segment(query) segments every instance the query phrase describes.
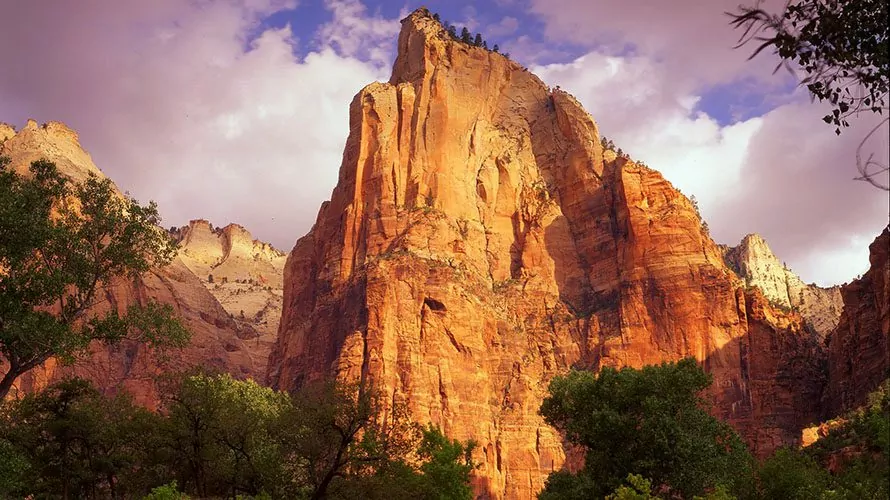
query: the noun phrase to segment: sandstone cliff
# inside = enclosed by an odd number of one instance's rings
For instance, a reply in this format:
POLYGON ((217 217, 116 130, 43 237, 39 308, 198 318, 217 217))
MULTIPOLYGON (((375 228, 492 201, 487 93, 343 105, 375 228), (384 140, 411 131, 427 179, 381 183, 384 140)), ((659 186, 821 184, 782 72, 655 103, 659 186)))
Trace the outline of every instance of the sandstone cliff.
MULTIPOLYGON (((52 360, 19 380, 17 390, 30 391, 67 374, 75 374, 86 377, 108 392, 125 389, 135 394, 138 401, 151 405, 157 398, 154 376, 167 371, 194 366, 203 366, 233 373, 237 376, 263 379, 269 349, 256 341, 257 333, 250 325, 241 325, 232 318, 181 259, 177 258, 168 267, 153 270, 134 282, 119 282, 110 287, 103 302, 96 306, 98 311, 116 308, 122 312, 130 304, 153 299, 173 305, 192 334, 192 341, 185 349, 168 352, 166 357, 160 358, 142 346, 127 343, 114 347, 94 345, 92 355, 72 366, 60 366, 52 360)), ((25 173, 32 161, 42 158, 55 162, 61 173, 76 181, 83 180, 91 173, 104 178, 104 174, 94 164, 89 154, 82 149, 76 133, 61 123, 51 122, 41 127, 32 120, 17 133, 9 126, 0 126, 0 156, 10 156, 12 169, 25 173)))
POLYGON ((875 390, 881 382, 890 376, 890 276, 890 228, 886 228, 870 246, 870 269, 860 278, 842 288, 844 306, 838 326, 828 339, 828 360, 829 382, 827 392, 827 408, 829 417, 865 404, 868 393, 875 390))
POLYGON ((215 228, 206 220, 193 220, 186 226, 177 229, 174 233, 180 243, 179 257, 218 301, 235 322, 247 329, 253 329, 258 333, 251 350, 256 360, 265 360, 277 335, 280 317, 283 292, 283 271, 287 255, 268 244, 255 239, 245 228, 236 224, 230 224, 221 228, 215 228))
POLYGON ((756 234, 749 234, 735 247, 725 248, 725 258, 729 266, 750 286, 757 286, 769 301, 780 309, 793 310, 800 313, 807 325, 821 341, 837 326, 843 305, 839 286, 824 288, 811 284, 806 284, 777 258, 762 237, 756 234))
POLYGON ((759 454, 796 441, 803 424, 816 419, 823 381, 819 375, 819 345, 804 329, 800 315, 775 310, 757 289, 750 289, 725 265, 722 251, 708 237, 692 204, 657 172, 601 149, 597 125, 570 94, 549 88, 528 70, 496 53, 450 40, 440 25, 422 8, 404 20, 390 83, 373 83, 357 94, 350 107, 350 128, 336 189, 320 210, 314 228, 297 242, 286 262, 283 318, 269 364, 269 381, 285 390, 325 376, 362 377, 379 385, 393 401, 404 401, 416 419, 437 424, 451 437, 478 441, 476 492, 490 498, 533 498, 549 472, 564 466, 565 452, 559 435, 536 414, 550 378, 573 367, 634 366, 694 356, 714 375, 715 412, 735 424, 759 454))

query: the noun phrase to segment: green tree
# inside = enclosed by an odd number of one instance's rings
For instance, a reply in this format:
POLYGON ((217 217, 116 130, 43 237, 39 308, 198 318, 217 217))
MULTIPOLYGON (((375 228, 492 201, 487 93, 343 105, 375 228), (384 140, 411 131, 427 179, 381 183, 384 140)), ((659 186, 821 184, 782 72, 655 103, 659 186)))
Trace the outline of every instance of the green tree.
POLYGON ((759 467, 758 474, 760 493, 761 498, 780 498, 790 500, 801 500, 818 499, 829 489, 833 481, 829 473, 824 469, 811 457, 796 450, 780 449, 759 467))
POLYGON ((149 441, 145 438, 158 426, 157 417, 146 410, 135 406, 127 395, 105 398, 85 380, 73 379, 58 383, 37 394, 26 395, 23 399, 9 402, 3 406, 0 433, 0 444, 16 456, 15 484, 4 484, 5 490, 0 489, 0 497, 35 495, 41 497, 84 498, 133 496, 146 486, 145 450, 149 441))
POLYGON ((468 44, 472 44, 472 37, 467 27, 466 26, 462 28, 460 38, 461 42, 468 44))
POLYGON ((585 450, 585 465, 577 475, 562 473, 550 477, 541 498, 557 498, 548 495, 550 491, 578 491, 588 496, 603 497, 618 488, 629 474, 637 474, 650 480, 657 489, 689 498, 721 485, 740 491, 751 482, 751 458, 737 434, 728 426, 710 415, 701 393, 710 383, 710 377, 690 358, 674 363, 665 363, 640 369, 624 368, 620 370, 605 367, 599 374, 583 371, 575 371, 553 380, 540 410, 546 421, 564 432, 567 439, 585 450))
POLYGON ((639 475, 633 474, 629 474, 626 480, 626 484, 619 487, 611 494, 606 496, 606 500, 653 500, 658 497, 652 495, 651 491, 652 489, 651 482, 639 475))
POLYGON ((373 491, 380 490, 381 480, 390 474, 405 475, 406 471, 399 461, 416 449, 422 437, 421 428, 409 421, 404 406, 387 408, 380 395, 363 384, 351 384, 327 382, 307 386, 293 395, 292 412, 285 417, 282 436, 287 436, 283 446, 284 461, 295 466, 289 473, 291 477, 301 477, 306 485, 306 496, 313 499, 328 498, 350 498, 363 491, 360 496, 370 498, 373 491))
POLYGON ((473 41, 473 45, 477 47, 482 47, 483 45, 483 41, 481 33, 477 33, 473 41))
POLYGON ((165 394, 159 414, 135 406, 126 394, 111 398, 101 396, 86 380, 68 380, 0 407, 0 498, 34 496, 45 498, 186 498, 178 490, 203 498, 211 497, 380 499, 409 498, 437 500, 463 500, 473 498, 468 478, 474 468, 471 457, 474 445, 448 439, 435 427, 422 428, 408 420, 404 405, 386 405, 374 392, 362 390, 362 384, 324 383, 300 390, 293 396, 225 375, 196 374, 171 376, 161 386, 165 394))
POLYGON ((145 496, 142 500, 190 500, 190 497, 179 491, 178 486, 176 481, 172 481, 171 483, 153 488, 149 494, 145 496))
POLYGON ((257 495, 263 491, 289 497, 286 491, 281 491, 284 480, 275 431, 279 419, 291 407, 287 394, 263 387, 250 380, 245 381, 237 380, 227 374, 214 376, 202 373, 185 377, 175 382, 164 399, 164 411, 167 415, 165 447, 166 456, 160 455, 160 461, 172 464, 170 474, 181 480, 184 488, 193 487, 198 496, 234 496, 241 494, 257 495))
POLYGON ((91 175, 82 183, 73 185, 60 174, 53 163, 43 160, 32 162, 29 176, 22 176, 7 168, 10 160, 0 157, 0 352, 6 360, 5 370, 0 381, 0 401, 5 397, 18 377, 53 356, 67 361, 84 352, 93 340, 110 343, 131 339, 161 347, 185 345, 189 334, 174 315, 171 307, 152 302, 131 306, 123 315, 114 310, 101 315, 91 315, 89 310, 101 300, 103 288, 117 277, 136 278, 151 267, 168 263, 175 254, 176 245, 159 225, 160 219, 154 202, 145 207, 128 197, 119 195, 110 180, 91 175))
POLYGON ((417 454, 422 464, 420 468, 421 480, 420 494, 414 497, 444 500, 468 500, 473 498, 473 493, 469 483, 470 475, 474 468, 472 453, 475 447, 475 443, 471 442, 464 444, 459 441, 446 438, 437 427, 428 426, 423 433, 423 438, 418 449, 417 454))

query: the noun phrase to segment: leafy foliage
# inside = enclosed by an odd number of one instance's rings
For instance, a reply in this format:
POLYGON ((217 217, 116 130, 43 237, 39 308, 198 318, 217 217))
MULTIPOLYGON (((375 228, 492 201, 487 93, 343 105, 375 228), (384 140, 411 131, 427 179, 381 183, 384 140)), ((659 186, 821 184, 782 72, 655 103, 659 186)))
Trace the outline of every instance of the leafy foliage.
POLYGON ((165 394, 160 414, 137 408, 128 397, 104 398, 84 380, 64 381, 38 394, 5 404, 0 422, 0 498, 24 496, 86 498, 116 497, 162 499, 187 498, 186 493, 202 498, 357 498, 382 499, 402 498, 463 500, 473 498, 468 478, 474 467, 471 458, 473 444, 449 440, 435 427, 423 428, 408 421, 403 407, 384 406, 381 398, 358 384, 323 383, 290 395, 224 375, 195 374, 170 378, 164 386, 165 394))
POLYGON ((783 61, 796 63, 808 75, 801 81, 815 98, 830 102, 834 107, 833 112, 823 118, 824 122, 834 125, 837 133, 849 125, 847 118, 863 110, 880 113, 887 108, 887 95, 890 90, 890 53, 887 46, 890 41, 890 28, 888 24, 888 3, 882 0, 800 0, 788 4, 780 15, 772 15, 757 7, 740 7, 740 11, 732 15, 732 25, 744 29, 741 45, 752 40, 759 44, 751 58, 771 47, 783 61))
POLYGON ((740 492, 750 482, 751 459, 739 437, 728 426, 709 415, 700 393, 710 384, 710 377, 690 358, 678 362, 646 367, 639 370, 604 368, 598 375, 590 372, 576 371, 552 381, 540 411, 548 423, 564 431, 567 439, 585 450, 585 465, 577 475, 562 473, 551 475, 541 498, 562 498, 563 492, 572 492, 565 498, 601 497, 620 487, 629 474, 638 474, 650 480, 658 489, 687 497, 703 494, 710 489, 722 484, 740 492))
POLYGON ((184 494, 178 490, 178 486, 176 481, 172 481, 171 483, 153 488, 151 492, 142 499, 145 500, 190 500, 189 496, 184 494))
POLYGON ((167 416, 163 436, 162 450, 167 453, 160 460, 171 464, 183 486, 192 486, 197 494, 202 497, 223 494, 235 495, 239 493, 258 494, 264 485, 276 483, 281 475, 274 424, 291 407, 288 395, 260 386, 252 381, 239 381, 228 375, 210 376, 204 373, 183 378, 165 399, 164 409, 167 416))
POLYGON ((607 500, 648 500, 657 498, 651 494, 652 487, 650 481, 637 474, 629 474, 626 480, 627 484, 619 487, 611 494, 606 497, 607 500))
POLYGON ((784 498, 790 500, 800 500, 820 498, 823 492, 827 490, 832 481, 829 473, 818 465, 816 461, 811 457, 790 449, 781 449, 761 465, 758 472, 759 483, 762 496, 768 498, 784 498))
POLYGON ((127 396, 104 398, 84 380, 68 380, 51 387, 39 394, 27 396, 3 407, 0 435, 0 447, 13 454, 17 468, 0 490, 0 496, 10 495, 23 497, 29 494, 81 498, 123 495, 127 497, 144 485, 141 464, 145 463, 146 434, 158 426, 155 416, 143 409, 135 407, 127 396))
POLYGON ((6 395, 19 376, 53 356, 68 361, 85 351, 93 339, 111 344, 126 339, 145 342, 155 347, 183 346, 189 334, 174 316, 172 307, 150 302, 144 305, 134 305, 122 314, 112 311, 102 316, 89 316, 90 308, 99 302, 104 287, 117 277, 135 279, 153 266, 167 264, 175 254, 176 245, 159 226, 160 219, 154 202, 144 207, 131 198, 118 195, 110 180, 90 175, 83 183, 73 185, 60 174, 53 163, 41 160, 31 163, 29 178, 7 169, 8 159, 0 159, 0 349, 9 366, 0 383, 0 400, 6 395))

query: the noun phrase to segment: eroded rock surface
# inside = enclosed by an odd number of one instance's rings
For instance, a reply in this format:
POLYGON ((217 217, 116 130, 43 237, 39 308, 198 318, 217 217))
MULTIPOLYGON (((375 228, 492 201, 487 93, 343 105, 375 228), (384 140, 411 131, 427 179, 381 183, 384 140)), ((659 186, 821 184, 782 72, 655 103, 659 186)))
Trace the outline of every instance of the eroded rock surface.
POLYGON ((287 255, 269 244, 255 239, 245 228, 234 223, 221 228, 214 228, 207 220, 193 220, 188 225, 176 230, 175 235, 180 241, 179 257, 223 307, 232 319, 244 328, 256 331, 257 335, 252 341, 252 353, 256 359, 267 359, 277 334, 281 312, 283 289, 283 271, 287 255))
POLYGON ((750 289, 725 265, 722 250, 710 240, 691 202, 655 171, 602 149, 596 123, 568 93, 551 89, 524 68, 498 54, 450 40, 428 13, 420 9, 404 20, 391 80, 363 88, 350 105, 350 130, 337 185, 309 234, 299 239, 286 261, 283 319, 269 365, 269 381, 276 387, 289 390, 322 376, 365 377, 380 386, 393 401, 404 401, 417 420, 439 424, 450 437, 478 441, 476 489, 480 497, 533 498, 550 472, 564 466, 565 452, 559 435, 536 414, 550 379, 572 367, 639 366, 694 355, 714 376, 715 411, 738 428, 759 454, 798 441, 803 424, 814 420, 824 381, 818 376, 819 344, 804 329, 801 316, 776 310, 756 289, 750 289))
MULTIPOLYGON (((150 299, 173 305, 192 334, 191 344, 181 350, 173 350, 160 357, 143 346, 133 343, 124 343, 115 347, 94 345, 91 355, 71 366, 61 366, 52 359, 20 379, 13 394, 37 389, 66 375, 75 374, 89 379, 107 393, 123 390, 131 391, 139 402, 150 406, 157 402, 156 376, 166 372, 197 366, 228 372, 239 377, 263 380, 266 368, 268 346, 257 340, 260 335, 252 325, 235 321, 182 260, 178 258, 168 267, 153 270, 134 282, 118 281, 110 288, 95 309, 98 313, 115 307, 122 313, 131 303, 143 303, 150 299)), ((26 173, 31 162, 43 158, 55 162, 61 173, 76 181, 82 181, 90 174, 105 177, 79 143, 76 133, 60 122, 52 122, 41 126, 32 120, 18 132, 7 126, 0 127, 0 156, 10 156, 12 168, 21 173, 26 173)))
POLYGON ((812 284, 806 284, 775 256, 765 240, 757 234, 748 234, 738 246, 725 249, 725 257, 730 267, 750 286, 757 286, 772 304, 780 309, 793 310, 800 313, 807 325, 821 341, 836 328, 843 307, 840 286, 825 288, 812 284))

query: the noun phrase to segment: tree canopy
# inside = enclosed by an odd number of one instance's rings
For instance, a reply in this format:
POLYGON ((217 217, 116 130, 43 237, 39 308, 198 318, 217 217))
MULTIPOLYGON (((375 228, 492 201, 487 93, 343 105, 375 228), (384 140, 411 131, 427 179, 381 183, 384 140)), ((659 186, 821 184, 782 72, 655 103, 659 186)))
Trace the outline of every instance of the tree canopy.
POLYGON ((637 474, 652 482, 655 488, 689 498, 720 486, 739 489, 750 483, 751 458, 738 435, 728 426, 710 415, 701 393, 710 383, 710 377, 690 358, 677 362, 645 367, 640 369, 625 368, 618 370, 606 367, 598 374, 585 371, 575 371, 553 380, 540 411, 548 423, 563 431, 569 441, 581 447, 585 453, 584 467, 576 474, 561 472, 551 474, 540 499, 573 498, 601 498, 620 487, 630 474, 637 474))
POLYGON ((31 163, 29 176, 20 175, 8 168, 9 159, 0 157, 0 351, 6 362, 0 385, 0 401, 4 398, 18 377, 51 357, 70 360, 86 350, 93 340, 112 343, 131 338, 158 347, 185 345, 189 334, 175 316, 171 307, 153 302, 132 305, 123 314, 114 309, 102 315, 90 314, 91 309, 105 296, 100 292, 115 278, 135 279, 150 268, 168 263, 175 254, 176 245, 159 226, 160 220, 155 203, 144 206, 129 197, 119 195, 110 181, 91 174, 83 183, 74 184, 60 174, 53 163, 41 160, 31 163))
POLYGON ((105 398, 83 380, 68 380, 0 407, 0 498, 34 496, 42 498, 139 498, 162 499, 187 498, 183 492, 198 498, 367 499, 398 499, 463 500, 473 498, 470 483, 472 444, 448 439, 435 427, 422 427, 407 420, 403 408, 386 405, 375 392, 360 385, 329 382, 309 386, 291 395, 222 374, 197 373, 172 376, 162 385, 163 401, 157 414, 135 406, 127 395, 105 398))

